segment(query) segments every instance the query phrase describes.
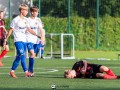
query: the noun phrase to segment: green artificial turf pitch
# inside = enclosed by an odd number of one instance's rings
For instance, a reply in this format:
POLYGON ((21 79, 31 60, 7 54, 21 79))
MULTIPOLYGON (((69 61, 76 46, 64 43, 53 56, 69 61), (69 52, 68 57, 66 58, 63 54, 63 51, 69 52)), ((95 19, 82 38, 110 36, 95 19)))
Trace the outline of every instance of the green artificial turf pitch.
MULTIPOLYGON (((50 60, 35 59, 35 67, 34 73, 35 71, 35 77, 25 78, 24 75, 23 71, 20 64, 16 71, 15 71, 18 78, 17 79, 11 78, 8 74, 10 70, 11 66, 13 62, 14 58, 4 58, 3 60, 4 66, 2 67, 0 67, 0 90, 52 90, 51 86, 55 85, 56 89, 57 90, 120 90, 120 81, 119 79, 113 80, 94 79, 65 79, 63 76, 64 70, 71 69, 72 65, 79 60, 59 60, 61 59, 52 60, 48 59, 50 60)), ((88 62, 93 63, 105 65, 111 68, 117 75, 120 74, 120 61, 118 60, 88 60, 88 62)), ((28 64, 28 60, 27 58, 27 62, 28 64)))

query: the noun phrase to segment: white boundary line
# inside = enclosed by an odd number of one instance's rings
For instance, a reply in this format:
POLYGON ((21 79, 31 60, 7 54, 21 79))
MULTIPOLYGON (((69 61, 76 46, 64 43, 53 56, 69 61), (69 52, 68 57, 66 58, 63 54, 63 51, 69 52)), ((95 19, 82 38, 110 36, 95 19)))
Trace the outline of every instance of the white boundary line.
MULTIPOLYGON (((33 72, 36 73, 49 73, 54 72, 58 72, 60 70, 55 69, 51 69, 39 68, 33 68, 36 69, 47 70, 49 71, 41 72, 33 72)), ((9 68, 10 69, 12 67, 0 67, 0 69, 4 69, 9 68)), ((16 72, 14 73, 19 74, 20 74, 25 72, 16 72)), ((0 74, 9 74, 7 73, 1 73, 0 71, 0 74)))
MULTIPOLYGON (((59 69, 59 68, 63 69, 67 68, 72 69, 72 67, 54 67, 55 69, 59 69)), ((118 67, 114 66, 116 67, 112 66, 107 66, 109 69, 109 67, 112 68, 120 68, 118 65, 118 67)))
MULTIPOLYGON (((36 73, 45 73, 58 72, 60 70, 57 70, 57 69, 62 68, 66 69, 64 68, 71 68, 69 67, 55 67, 53 68, 58 68, 56 69, 52 69, 40 68, 33 68, 36 69, 47 70, 49 71, 41 72, 33 72, 36 73)), ((0 67, 0 69, 8 69, 9 68, 10 69, 12 67, 0 67)), ((16 72, 16 74, 21 74, 25 72, 23 72, 16 72)), ((0 71, 0 74, 4 75, 2 74, 9 74, 7 73, 1 73, 0 71)), ((112 68, 120 68, 120 67, 109 67, 112 68)))
MULTIPOLYGON (((56 69, 59 68, 57 69, 62 68, 60 69, 65 68, 72 68, 70 67, 54 67, 52 68, 56 69)), ((107 67, 114 68, 120 68, 118 65, 118 67, 114 66, 109 66, 107 67)), ((44 70, 48 70, 50 69, 42 68, 33 68, 36 69, 40 69, 44 70)), ((12 67, 0 67, 0 69, 3 68, 9 68, 10 69, 12 67)))

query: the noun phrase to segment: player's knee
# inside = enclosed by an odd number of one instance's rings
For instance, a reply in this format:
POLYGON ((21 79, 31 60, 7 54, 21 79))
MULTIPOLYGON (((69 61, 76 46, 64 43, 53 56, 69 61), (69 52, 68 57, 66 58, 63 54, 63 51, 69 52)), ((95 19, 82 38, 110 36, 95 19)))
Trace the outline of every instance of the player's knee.
POLYGON ((100 73, 96 73, 96 77, 99 78, 101 78, 105 75, 101 73, 100 73))
POLYGON ((32 58, 36 57, 35 56, 35 53, 31 53, 30 56, 32 58))
POLYGON ((44 47, 42 47, 41 50, 44 50, 44 47))
POLYGON ((26 56, 26 53, 21 51, 22 52, 17 53, 17 55, 21 57, 22 56, 26 56))
POLYGON ((105 66, 101 66, 100 69, 101 72, 105 72, 109 70, 109 68, 105 66))
POLYGON ((9 50, 9 48, 6 48, 7 53, 9 50))
POLYGON ((5 50, 8 51, 9 51, 9 47, 10 46, 6 45, 5 50))

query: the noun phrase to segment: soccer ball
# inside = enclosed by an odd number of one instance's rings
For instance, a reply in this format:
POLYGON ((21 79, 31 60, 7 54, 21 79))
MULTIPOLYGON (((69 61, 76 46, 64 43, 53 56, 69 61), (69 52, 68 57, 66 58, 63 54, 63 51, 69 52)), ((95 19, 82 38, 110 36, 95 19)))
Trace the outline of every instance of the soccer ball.
POLYGON ((54 84, 52 85, 51 86, 52 89, 56 89, 56 85, 54 84))

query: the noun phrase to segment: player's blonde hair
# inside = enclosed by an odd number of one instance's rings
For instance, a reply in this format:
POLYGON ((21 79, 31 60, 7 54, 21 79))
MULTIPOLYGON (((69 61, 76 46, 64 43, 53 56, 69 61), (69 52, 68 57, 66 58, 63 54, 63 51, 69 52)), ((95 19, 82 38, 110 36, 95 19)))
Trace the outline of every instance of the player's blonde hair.
POLYGON ((28 10, 28 5, 23 3, 24 4, 19 5, 19 11, 21 11, 23 9, 28 10))
POLYGON ((69 78, 70 70, 65 70, 64 73, 64 78, 69 78))

